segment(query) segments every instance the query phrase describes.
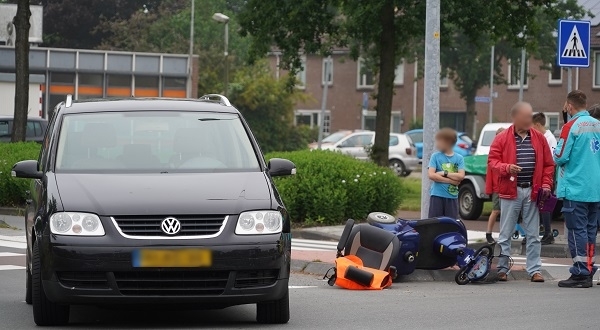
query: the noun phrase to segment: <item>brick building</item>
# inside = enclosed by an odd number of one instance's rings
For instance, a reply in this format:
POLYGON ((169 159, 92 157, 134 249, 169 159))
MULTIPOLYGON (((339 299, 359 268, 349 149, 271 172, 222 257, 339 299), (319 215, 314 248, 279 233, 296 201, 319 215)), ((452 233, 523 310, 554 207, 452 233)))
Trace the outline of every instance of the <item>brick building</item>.
MULTIPOLYGON (((343 129, 374 129, 375 123, 374 100, 368 99, 368 108, 364 109, 364 98, 376 91, 376 78, 361 68, 362 60, 354 61, 347 51, 340 50, 333 53, 331 62, 321 57, 308 55, 303 58, 304 70, 297 75, 302 84, 301 89, 311 97, 310 101, 296 106, 296 124, 305 124, 314 127, 319 125, 323 82, 329 81, 325 127, 326 132, 332 132, 343 129), (324 75, 326 65, 332 65, 331 75, 326 79, 324 75)), ((541 63, 531 57, 527 62, 526 69, 527 75, 524 85, 524 100, 533 104, 534 110, 546 113, 549 128, 553 131, 561 127, 560 114, 568 88, 567 71, 557 67, 549 71, 540 69, 541 63)), ((415 63, 405 63, 399 65, 396 70, 395 96, 393 101, 391 131, 396 132, 403 132, 408 130, 413 118, 421 119, 423 112, 423 97, 424 79, 416 79, 415 63)), ((596 18, 592 19, 591 44, 591 67, 572 70, 572 88, 581 90, 586 93, 591 104, 600 102, 600 5, 593 4, 589 10, 597 10, 596 18)), ((450 79, 442 78, 440 82, 440 125, 444 127, 452 127, 459 131, 464 130, 466 118, 466 104, 454 88, 450 79)), ((510 61, 505 61, 501 69, 509 85, 495 85, 494 90, 499 96, 493 100, 493 122, 505 122, 509 120, 508 110, 519 99, 519 65, 510 65, 510 61)), ((475 132, 467 132, 475 137, 483 125, 489 122, 489 103, 477 103, 475 132)), ((279 55, 275 52, 269 56, 271 65, 278 77, 287 73, 278 69, 279 55)), ((478 95, 489 96, 489 88, 480 89, 478 95)))

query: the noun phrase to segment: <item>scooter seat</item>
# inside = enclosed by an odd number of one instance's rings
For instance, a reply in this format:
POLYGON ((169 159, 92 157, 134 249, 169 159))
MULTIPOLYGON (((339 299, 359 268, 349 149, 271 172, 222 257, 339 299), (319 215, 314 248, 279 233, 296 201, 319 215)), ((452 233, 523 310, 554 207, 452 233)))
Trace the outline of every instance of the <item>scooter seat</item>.
POLYGON ((367 222, 372 225, 379 224, 395 224, 398 220, 393 216, 389 214, 381 212, 373 212, 369 214, 367 218, 367 222))

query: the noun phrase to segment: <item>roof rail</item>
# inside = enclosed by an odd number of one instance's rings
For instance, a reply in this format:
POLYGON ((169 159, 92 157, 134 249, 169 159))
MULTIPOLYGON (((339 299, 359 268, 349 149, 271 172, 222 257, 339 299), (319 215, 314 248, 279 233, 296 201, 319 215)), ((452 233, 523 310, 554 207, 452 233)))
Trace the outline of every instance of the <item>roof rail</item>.
POLYGON ((199 98, 202 100, 213 100, 217 98, 219 99, 219 103, 225 106, 229 106, 228 107, 232 106, 228 98, 223 95, 217 94, 206 94, 199 98))
POLYGON ((73 98, 71 94, 68 94, 66 97, 65 106, 68 108, 72 106, 73 98))

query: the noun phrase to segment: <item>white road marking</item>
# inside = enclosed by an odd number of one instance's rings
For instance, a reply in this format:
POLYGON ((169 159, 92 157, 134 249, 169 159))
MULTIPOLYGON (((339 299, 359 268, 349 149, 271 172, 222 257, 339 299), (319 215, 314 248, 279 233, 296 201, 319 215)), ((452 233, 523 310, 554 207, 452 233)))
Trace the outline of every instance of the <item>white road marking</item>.
POLYGON ((315 288, 318 286, 288 286, 289 289, 302 289, 311 288, 315 288))
POLYGON ((299 239, 292 239, 292 250, 315 251, 336 251, 338 242, 332 242, 315 240, 299 239))
POLYGON ((5 247, 17 249, 26 249, 27 245, 27 243, 25 243, 13 241, 4 240, 0 239, 0 247, 5 247))
POLYGON ((20 256, 24 256, 25 254, 20 253, 4 252, 0 252, 0 257, 11 257, 20 256))
POLYGON ((26 268, 22 266, 6 265, 0 265, 0 271, 5 270, 21 270, 26 268))

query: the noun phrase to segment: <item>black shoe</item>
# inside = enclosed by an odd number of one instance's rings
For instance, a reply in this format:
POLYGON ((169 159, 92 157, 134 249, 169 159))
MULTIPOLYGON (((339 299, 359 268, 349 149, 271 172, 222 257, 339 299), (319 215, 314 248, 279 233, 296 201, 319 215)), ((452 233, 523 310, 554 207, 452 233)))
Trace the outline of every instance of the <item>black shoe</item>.
POLYGON ((570 279, 559 281, 558 284, 559 287, 572 288, 588 288, 592 287, 593 283, 592 282, 592 278, 589 276, 571 275, 570 279))
POLYGON ((492 233, 486 233, 486 239, 488 244, 491 245, 496 244, 496 242, 493 238, 491 234, 492 233))
POLYGON ((521 245, 526 245, 526 237, 524 237, 521 242, 521 245))
POLYGON ((547 234, 542 237, 541 242, 542 245, 549 245, 554 243, 555 241, 555 240, 552 234, 547 234))

